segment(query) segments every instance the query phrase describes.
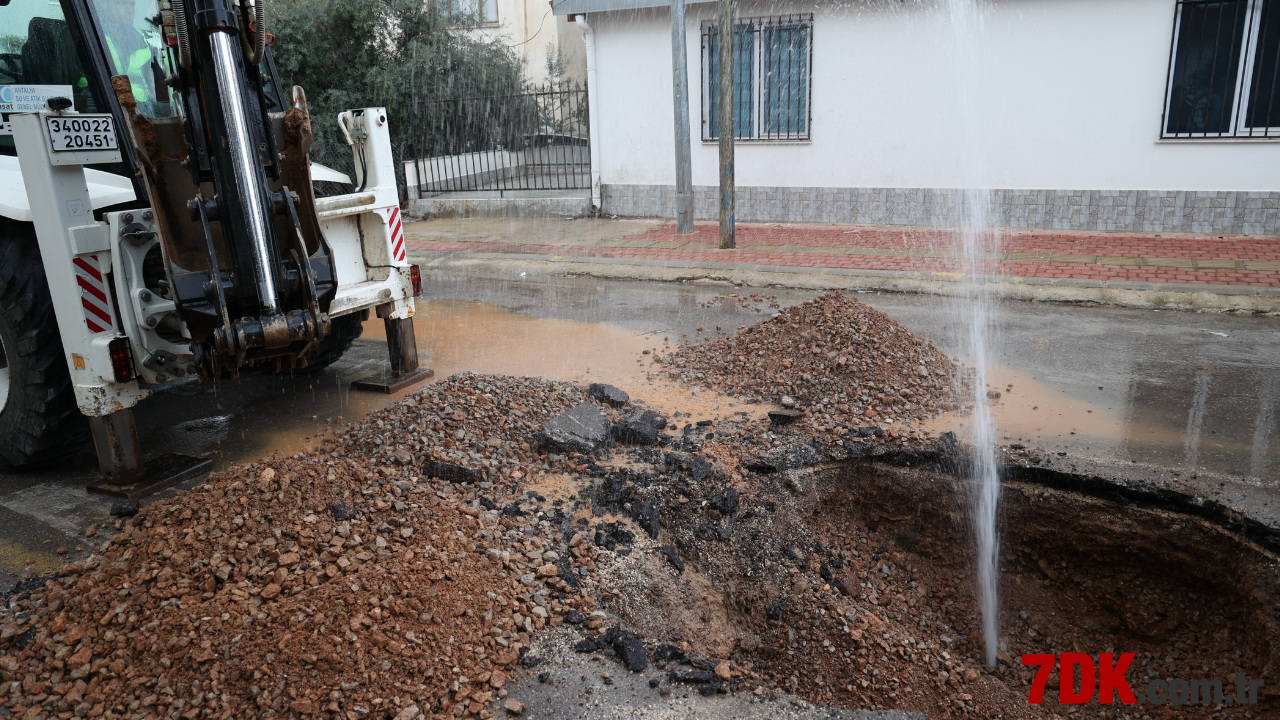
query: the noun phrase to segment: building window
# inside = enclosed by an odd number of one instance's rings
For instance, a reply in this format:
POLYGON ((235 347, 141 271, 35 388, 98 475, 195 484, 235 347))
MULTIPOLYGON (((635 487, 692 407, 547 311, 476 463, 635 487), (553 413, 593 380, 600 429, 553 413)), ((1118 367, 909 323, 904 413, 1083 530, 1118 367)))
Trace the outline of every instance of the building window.
POLYGON ((1162 135, 1166 138, 1263 137, 1280 137, 1280 10, 1280 0, 1180 0, 1177 5, 1168 78, 1168 88, 1162 135))
MULTIPOLYGON (((805 14, 741 20, 735 23, 733 57, 735 139, 746 141, 810 140, 810 118, 813 15, 805 14)), ((711 21, 702 26, 702 137, 704 141, 717 140, 719 135, 718 26, 711 21)))
POLYGON ((497 0, 448 0, 447 6, 450 17, 456 24, 464 24, 477 23, 488 25, 498 23, 497 0))

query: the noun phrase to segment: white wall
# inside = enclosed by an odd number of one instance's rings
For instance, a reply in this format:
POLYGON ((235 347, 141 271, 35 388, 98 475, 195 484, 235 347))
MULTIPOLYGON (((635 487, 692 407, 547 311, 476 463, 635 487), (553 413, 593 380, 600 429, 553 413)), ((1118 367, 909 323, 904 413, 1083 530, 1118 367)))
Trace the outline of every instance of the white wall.
MULTIPOLYGON (((815 11, 812 88, 812 142, 805 144, 737 143, 736 181, 743 186, 773 186, 1180 190, 1280 190, 1280 143, 1236 141, 1159 141, 1175 0, 990 0, 980 26, 966 35, 976 42, 958 43, 945 3, 922 0, 857 0, 839 7, 740 0, 740 18, 815 11)), ((589 15, 597 34, 599 88, 592 88, 600 119, 602 181, 607 184, 674 184, 674 157, 669 14, 666 8, 589 15)), ((714 15, 714 4, 702 3, 688 6, 689 81, 694 185, 717 185, 717 146, 701 141, 700 24, 714 15)))
POLYGON ((565 79, 584 84, 586 79, 585 46, 582 31, 565 16, 558 16, 553 13, 548 0, 496 0, 498 19, 497 25, 488 25, 476 31, 489 37, 497 38, 514 49, 526 62, 526 80, 540 85, 549 81, 546 64, 549 55, 559 48, 568 65, 565 79))

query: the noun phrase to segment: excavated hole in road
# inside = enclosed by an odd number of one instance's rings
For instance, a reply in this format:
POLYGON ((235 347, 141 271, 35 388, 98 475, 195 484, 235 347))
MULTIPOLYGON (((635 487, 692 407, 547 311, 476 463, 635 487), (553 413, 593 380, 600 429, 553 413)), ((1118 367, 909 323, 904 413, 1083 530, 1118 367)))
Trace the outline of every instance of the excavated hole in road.
MULTIPOLYGON (((811 571, 822 562, 845 567, 835 575, 851 589, 855 610, 842 618, 834 602, 825 605, 812 594, 784 590, 786 611, 773 620, 738 604, 735 621, 761 634, 760 650, 741 655, 785 687, 812 701, 848 707, 884 706, 924 711, 929 717, 1027 717, 1083 709, 1088 717, 1174 717, 1171 707, 1090 705, 1058 708, 1056 672, 1041 708, 1026 704, 1034 668, 1020 665, 1022 653, 1137 653, 1127 675, 1136 692, 1145 692, 1149 678, 1222 679, 1226 694, 1232 695, 1237 671, 1266 681, 1256 706, 1227 708, 1213 717, 1262 717, 1279 707, 1280 637, 1277 633, 1278 563, 1275 555, 1205 519, 1163 509, 1020 482, 1005 483, 1001 520, 1001 662, 995 671, 985 671, 975 599, 964 481, 927 471, 867 463, 811 470, 795 508, 820 549, 806 561, 811 571), (863 593, 886 599, 884 603, 856 599, 863 593)), ((1213 707, 1184 705, 1177 717, 1209 717, 1213 707)), ((753 595, 740 587, 726 592, 753 595)))

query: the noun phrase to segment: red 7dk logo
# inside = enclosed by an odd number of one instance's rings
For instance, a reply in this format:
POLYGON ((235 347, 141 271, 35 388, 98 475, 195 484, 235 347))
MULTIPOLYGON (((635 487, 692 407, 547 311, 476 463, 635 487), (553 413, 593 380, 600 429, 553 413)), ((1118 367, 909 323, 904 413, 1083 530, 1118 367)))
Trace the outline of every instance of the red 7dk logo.
MULTIPOLYGON (((1122 703, 1135 704, 1136 699, 1124 676, 1125 672, 1135 657, 1135 653, 1122 653, 1116 662, 1112 653, 1101 653, 1096 668, 1093 658, 1083 653, 1062 653, 1059 683, 1059 699, 1062 704, 1083 704, 1093 699, 1096 677, 1099 703, 1112 704, 1117 693, 1122 703), (1075 667, 1081 670, 1081 690, 1077 693, 1074 689, 1075 667)), ((1048 680, 1054 669, 1056 656, 1052 654, 1022 654, 1023 666, 1039 666, 1033 681, 1029 697, 1030 704, 1042 704, 1048 680)))

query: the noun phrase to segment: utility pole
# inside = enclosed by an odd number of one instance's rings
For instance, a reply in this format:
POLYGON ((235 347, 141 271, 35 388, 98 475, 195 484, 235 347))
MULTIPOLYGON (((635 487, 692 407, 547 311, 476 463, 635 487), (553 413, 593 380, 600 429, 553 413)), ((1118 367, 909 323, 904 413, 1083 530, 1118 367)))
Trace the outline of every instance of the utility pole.
POLYGON ((671 0, 670 10, 672 30, 673 77, 675 136, 676 202, 677 233, 686 234, 693 231, 694 209, 691 169, 691 145, 689 121, 688 84, 685 0, 671 0))
POLYGON ((719 15, 717 34, 718 38, 718 100, 720 212, 719 219, 720 249, 731 249, 735 248, 734 155, 734 106, 735 102, 733 68, 734 24, 733 0, 717 0, 719 15))

